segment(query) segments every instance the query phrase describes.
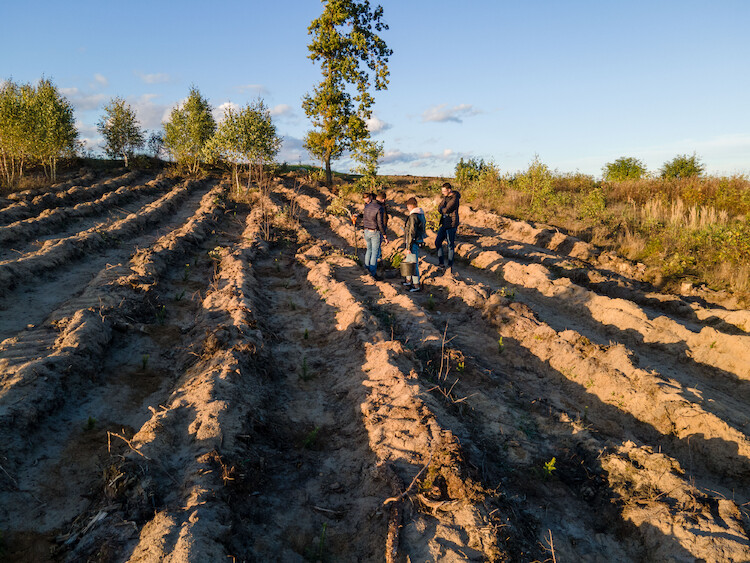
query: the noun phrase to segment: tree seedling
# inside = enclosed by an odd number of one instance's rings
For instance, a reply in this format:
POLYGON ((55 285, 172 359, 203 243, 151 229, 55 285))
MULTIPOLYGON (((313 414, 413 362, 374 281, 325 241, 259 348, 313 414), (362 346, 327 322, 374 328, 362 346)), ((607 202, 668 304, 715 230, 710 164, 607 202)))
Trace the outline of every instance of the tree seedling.
POLYGON ((435 307, 435 301, 433 295, 434 294, 429 294, 427 305, 426 305, 429 311, 434 311, 435 307))
POLYGON ((300 379, 304 381, 308 381, 312 379, 314 375, 310 371, 308 365, 306 357, 304 357, 301 368, 300 379))
POLYGON ((185 282, 188 281, 190 274, 190 264, 186 262, 183 272, 182 280, 185 282))
POLYGON ((302 447, 305 449, 311 449, 316 443, 320 427, 316 426, 315 428, 306 435, 303 441, 302 447))
POLYGON ((304 340, 308 340, 309 338, 309 330, 306 328, 304 332, 303 338, 304 340))
POLYGON ((159 325, 163 325, 165 324, 166 314, 166 307, 167 306, 163 305, 157 309, 155 314, 156 318, 157 321, 159 325))
POLYGON ((175 294, 175 301, 181 301, 185 294, 185 290, 183 289, 179 294, 175 294))
POLYGON ((87 422, 85 426, 85 430, 87 431, 91 431, 95 429, 97 421, 95 417, 91 416, 89 416, 87 422))
POLYGON ((504 345, 503 338, 502 335, 498 340, 498 353, 502 353, 504 349, 504 345))
POLYGON ((149 354, 143 354, 141 360, 141 365, 142 371, 145 371, 147 368, 150 356, 149 354))
POLYGON ((552 457, 551 459, 543 464, 542 472, 545 479, 547 479, 551 477, 553 473, 556 469, 555 465, 556 463, 556 458, 552 457))

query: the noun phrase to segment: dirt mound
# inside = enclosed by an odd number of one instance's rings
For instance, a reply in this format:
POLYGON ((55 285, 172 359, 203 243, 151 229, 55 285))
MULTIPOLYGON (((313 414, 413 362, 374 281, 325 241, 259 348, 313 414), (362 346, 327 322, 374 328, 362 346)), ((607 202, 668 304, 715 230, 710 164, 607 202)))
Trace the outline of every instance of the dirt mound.
MULTIPOLYGON (((229 182, 183 182, 126 174, 98 184, 88 177, 57 186, 50 194, 19 194, 0 210, 0 238, 18 247, 0 258, 0 524, 3 558, 21 561, 336 561, 747 561, 750 550, 748 527, 750 356, 749 311, 719 305, 699 294, 667 295, 649 285, 642 267, 549 228, 466 208, 462 214, 455 274, 443 274, 429 250, 422 260, 423 292, 404 293, 398 278, 372 279, 361 266, 361 239, 347 218, 330 213, 331 194, 285 178, 239 202, 228 198, 229 182)), ((407 193, 395 194, 386 256, 400 248, 407 193)))

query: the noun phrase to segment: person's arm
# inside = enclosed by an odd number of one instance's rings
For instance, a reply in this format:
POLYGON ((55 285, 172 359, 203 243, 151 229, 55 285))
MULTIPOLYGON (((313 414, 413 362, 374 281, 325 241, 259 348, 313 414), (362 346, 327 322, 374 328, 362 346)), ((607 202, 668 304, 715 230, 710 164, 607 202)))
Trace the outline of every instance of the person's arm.
POLYGON ((449 215, 453 213, 458 209, 459 205, 459 197, 454 194, 449 201, 445 202, 444 210, 440 212, 445 215, 449 215))
POLYGON ((381 205, 376 216, 376 221, 377 227, 380 232, 385 240, 387 241, 387 233, 384 218, 384 214, 385 216, 384 210, 381 205))

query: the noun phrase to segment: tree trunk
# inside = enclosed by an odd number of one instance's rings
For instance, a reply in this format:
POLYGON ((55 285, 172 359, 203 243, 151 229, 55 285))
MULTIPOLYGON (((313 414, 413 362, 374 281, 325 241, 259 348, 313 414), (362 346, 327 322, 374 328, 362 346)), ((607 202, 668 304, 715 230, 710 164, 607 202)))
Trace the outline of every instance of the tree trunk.
POLYGON ((331 166, 331 158, 329 153, 325 158, 326 178, 326 183, 325 181, 327 187, 332 188, 333 186, 331 166))

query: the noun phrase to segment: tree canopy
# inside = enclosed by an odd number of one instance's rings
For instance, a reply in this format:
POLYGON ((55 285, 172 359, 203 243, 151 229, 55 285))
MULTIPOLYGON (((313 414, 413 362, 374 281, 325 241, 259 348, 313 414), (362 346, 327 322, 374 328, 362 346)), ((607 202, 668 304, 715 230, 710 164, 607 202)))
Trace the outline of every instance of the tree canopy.
POLYGON ((30 84, 19 85, 10 80, 3 82, 0 86, 0 167, 5 182, 12 186, 23 174, 26 166, 39 164, 43 166, 46 175, 54 181, 56 176, 58 158, 74 155, 78 136, 72 106, 50 79, 42 78, 35 87, 30 84))
POLYGON ((121 97, 114 97, 104 108, 105 114, 97 124, 97 130, 103 135, 105 142, 105 152, 112 158, 123 157, 127 168, 128 159, 136 149, 143 147, 145 143, 144 133, 140 126, 133 109, 121 97))
POLYGON ((326 170, 326 184, 331 185, 331 161, 340 158, 345 151, 358 147, 370 137, 366 122, 371 117, 374 100, 372 93, 371 72, 375 90, 383 90, 387 88, 389 73, 387 63, 392 52, 378 33, 389 28, 382 20, 383 10, 381 6, 372 9, 368 0, 361 2, 354 0, 322 0, 325 5, 322 15, 311 22, 307 32, 313 37, 308 47, 310 60, 320 63, 323 77, 312 93, 303 97, 303 110, 311 119, 315 128, 307 133, 304 146, 316 158, 322 161, 326 170))
POLYGON ((205 146, 216 130, 216 124, 212 114, 212 109, 207 99, 202 96, 196 87, 191 87, 187 100, 180 106, 173 108, 168 121, 164 123, 164 146, 180 166, 184 166, 192 174, 197 172, 201 163, 204 159, 205 146))
POLYGON ((706 167, 700 161, 699 157, 694 154, 690 156, 685 155, 679 155, 664 164, 660 170, 661 177, 665 179, 682 178, 701 177, 706 167))
POLYGON ((620 157, 613 162, 604 164, 603 170, 603 175, 605 180, 610 181, 636 180, 645 177, 647 173, 647 169, 641 160, 633 157, 620 157))

